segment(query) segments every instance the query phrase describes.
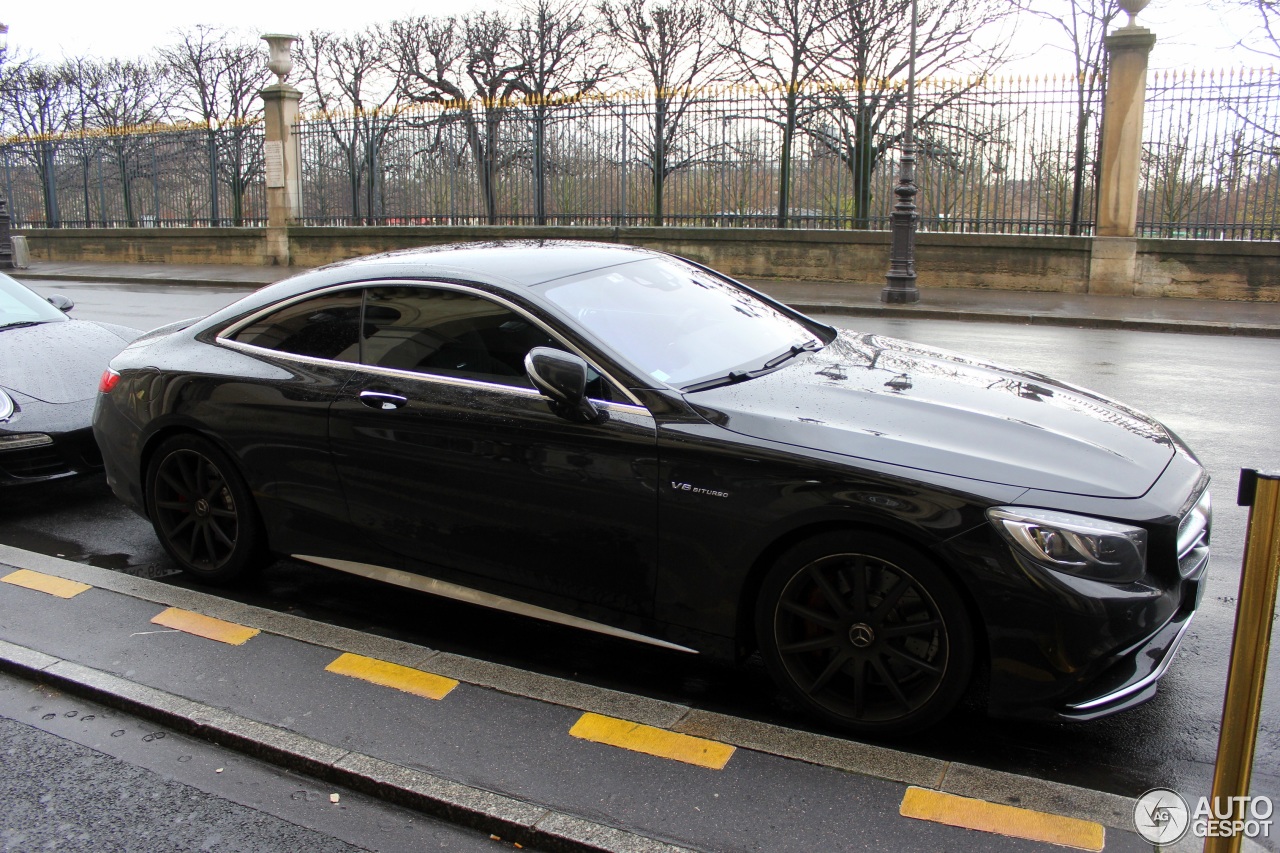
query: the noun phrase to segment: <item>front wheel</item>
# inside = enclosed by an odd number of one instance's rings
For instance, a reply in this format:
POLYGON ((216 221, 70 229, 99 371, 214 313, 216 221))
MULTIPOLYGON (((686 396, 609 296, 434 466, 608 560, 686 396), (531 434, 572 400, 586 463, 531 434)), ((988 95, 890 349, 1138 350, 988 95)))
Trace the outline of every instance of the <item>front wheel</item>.
POLYGON ((973 633, 964 603, 951 580, 924 555, 889 537, 872 533, 844 532, 821 535, 794 546, 777 561, 763 583, 756 611, 757 634, 764 659, 776 682, 814 714, 843 728, 865 735, 902 734, 932 725, 952 710, 965 692, 973 668, 973 633))
POLYGON ((148 513, 158 538, 168 554, 186 571, 209 583, 228 583, 240 577, 260 563, 264 550, 264 533, 249 490, 229 457, 207 440, 196 435, 184 434, 165 440, 151 457, 146 474, 148 513))

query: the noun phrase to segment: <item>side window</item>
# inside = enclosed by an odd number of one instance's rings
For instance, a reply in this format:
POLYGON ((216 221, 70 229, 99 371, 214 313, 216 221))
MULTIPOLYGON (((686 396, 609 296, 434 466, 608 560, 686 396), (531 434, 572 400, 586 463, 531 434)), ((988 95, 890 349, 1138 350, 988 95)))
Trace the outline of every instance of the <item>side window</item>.
POLYGON ((361 301, 361 289, 350 289, 327 294, 290 305, 264 316, 236 332, 231 339, 241 343, 293 354, 341 361, 358 362, 361 301))
POLYGON ((371 287, 367 291, 364 321, 364 363, 371 365, 531 388, 523 363, 525 355, 535 346, 559 346, 540 326, 494 301, 456 291, 426 287, 371 287))

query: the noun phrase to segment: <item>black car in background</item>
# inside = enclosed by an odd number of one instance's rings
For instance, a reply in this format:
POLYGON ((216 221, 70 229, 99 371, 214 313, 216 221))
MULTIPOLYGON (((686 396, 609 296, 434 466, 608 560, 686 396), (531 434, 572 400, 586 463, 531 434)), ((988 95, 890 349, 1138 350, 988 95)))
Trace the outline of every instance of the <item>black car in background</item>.
POLYGON ((68 298, 55 294, 46 300, 8 276, 0 273, 0 487, 102 471, 102 462, 90 426, 99 377, 112 356, 141 333, 136 330, 111 324, 70 319, 66 314, 74 305, 68 298))
POLYGON ((319 269, 264 289, 200 321, 146 334, 111 361, 94 424, 115 494, 150 519, 169 554, 188 572, 211 581, 230 581, 274 553, 399 585, 672 649, 732 658, 760 651, 778 683, 814 714, 856 732, 881 735, 918 729, 946 715, 983 671, 988 709, 999 716, 1087 721, 1152 697, 1197 607, 1207 571, 1210 515, 1206 473, 1191 452, 1161 424, 1121 404, 1048 378, 876 335, 835 331, 698 264, 634 247, 547 242, 448 246, 373 257, 319 269))

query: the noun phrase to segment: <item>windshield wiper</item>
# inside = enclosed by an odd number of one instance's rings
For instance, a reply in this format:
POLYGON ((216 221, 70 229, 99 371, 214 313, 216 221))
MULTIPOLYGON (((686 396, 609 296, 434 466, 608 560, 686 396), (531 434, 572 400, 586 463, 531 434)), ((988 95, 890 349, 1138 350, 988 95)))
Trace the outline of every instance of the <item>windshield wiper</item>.
POLYGON ((34 326, 42 324, 47 321, 15 321, 15 322, 0 324, 0 330, 14 328, 20 328, 34 326))
POLYGON ((685 386, 680 389, 682 392, 689 393, 721 387, 733 384, 753 378, 759 372, 739 371, 730 371, 727 375, 685 386))
POLYGON ((805 352, 814 352, 820 350, 823 345, 817 339, 813 339, 803 344, 791 346, 789 350, 772 359, 764 364, 763 369, 769 370, 798 355, 805 352))
POLYGON ((731 371, 723 376, 682 387, 681 392, 689 393, 721 387, 752 379, 765 374, 788 360, 804 352, 814 352, 821 349, 824 345, 819 341, 815 339, 799 345, 793 345, 785 352, 765 363, 762 368, 752 371, 731 371))

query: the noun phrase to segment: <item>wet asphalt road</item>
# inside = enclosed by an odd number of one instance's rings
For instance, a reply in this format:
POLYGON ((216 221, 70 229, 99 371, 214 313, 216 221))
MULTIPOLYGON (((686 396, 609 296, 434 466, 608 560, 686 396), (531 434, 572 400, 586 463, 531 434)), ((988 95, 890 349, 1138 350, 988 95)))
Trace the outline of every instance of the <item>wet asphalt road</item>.
MULTIPOLYGON (((976 709, 963 708, 941 727, 898 747, 936 756, 1127 795, 1164 785, 1191 796, 1209 792, 1247 517, 1234 501, 1240 466, 1273 468, 1280 464, 1280 419, 1275 402, 1278 340, 930 321, 829 317, 824 320, 844 327, 893 335, 1033 369, 1114 396, 1164 421, 1196 450, 1214 478, 1215 523, 1212 574, 1200 613, 1155 701, 1111 719, 1068 726, 986 720, 976 709)), ((243 588, 225 594, 244 601, 512 665, 716 710, 801 727, 809 726, 772 689, 760 666, 722 667, 677 655, 378 585, 311 566, 281 560, 243 588)), ((117 503, 100 480, 26 488, 21 495, 0 494, 0 542, 183 585, 189 582, 173 572, 147 524, 117 503)), ((63 292, 78 302, 72 316, 146 327, 210 312, 248 291, 202 287, 38 283, 39 293, 63 292)), ((1252 791, 1280 800, 1280 656, 1272 654, 1252 791)))

